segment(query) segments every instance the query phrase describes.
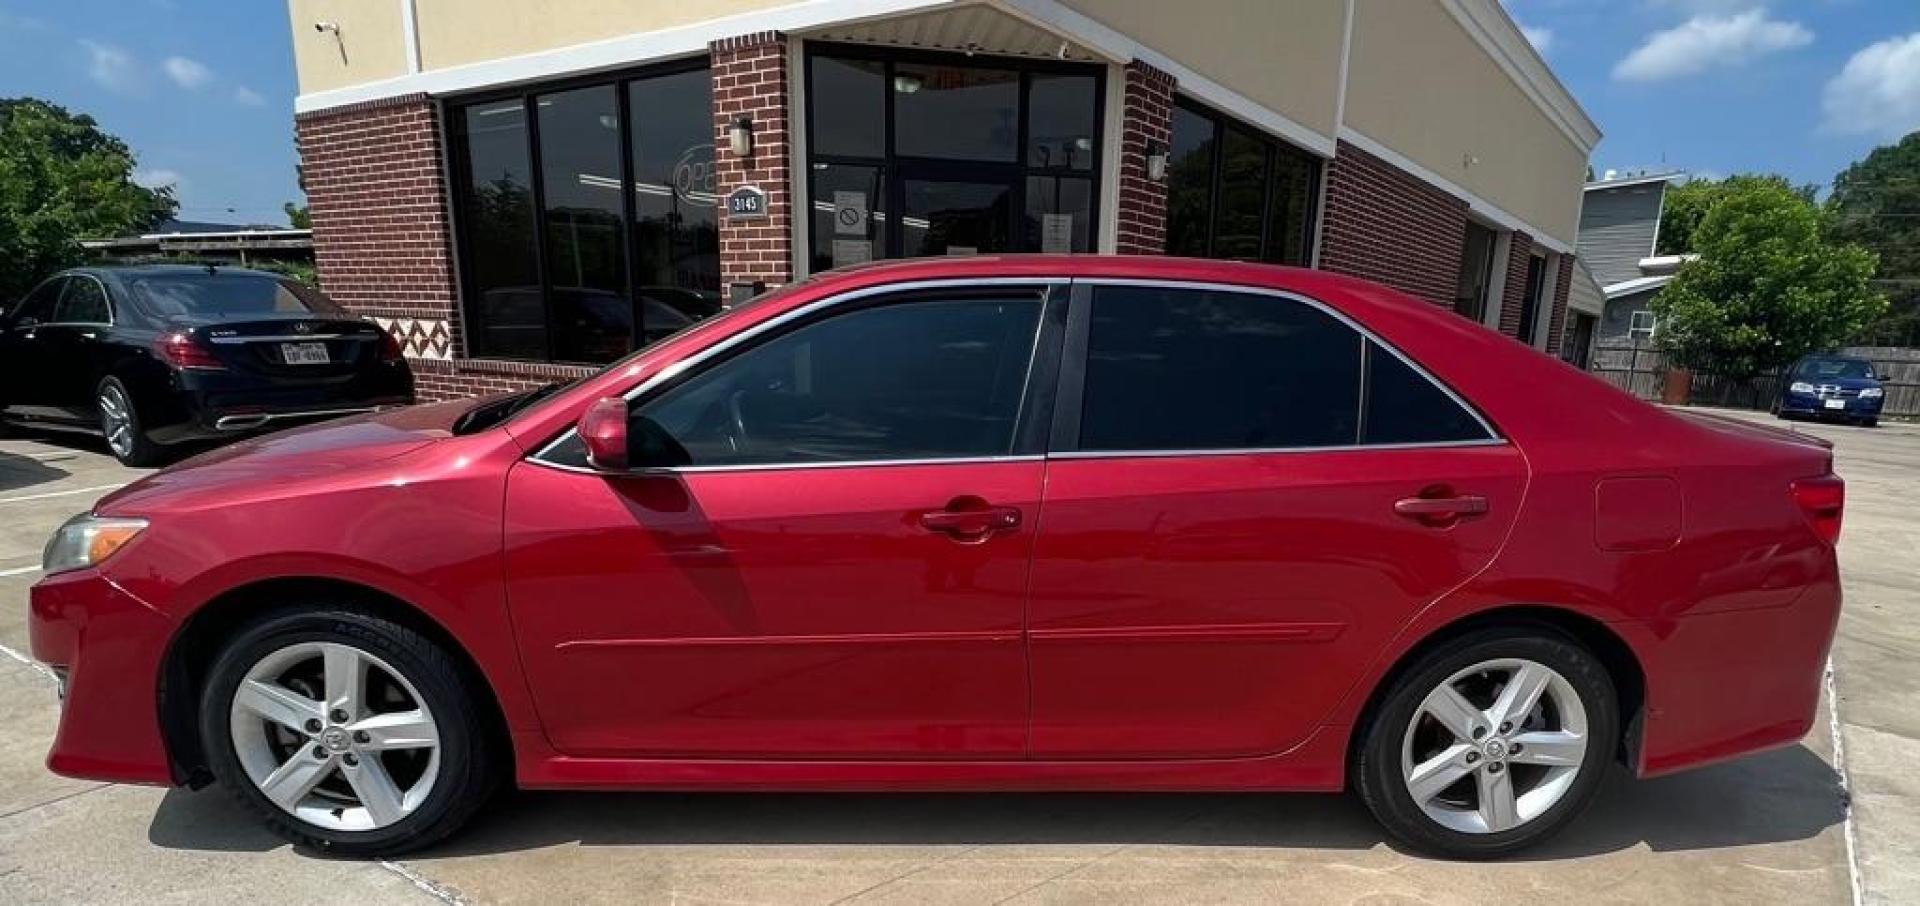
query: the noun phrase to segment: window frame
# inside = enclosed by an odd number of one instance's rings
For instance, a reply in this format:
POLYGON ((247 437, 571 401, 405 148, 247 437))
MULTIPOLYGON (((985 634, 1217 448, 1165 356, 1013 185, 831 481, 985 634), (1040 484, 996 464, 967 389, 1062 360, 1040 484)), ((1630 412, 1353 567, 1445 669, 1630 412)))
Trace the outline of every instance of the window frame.
MULTIPOLYGON (((1033 292, 1041 307, 1022 397, 1017 412, 1012 453, 999 455, 819 462, 639 467, 628 474, 687 474, 1029 461, 1044 459, 1058 401, 1063 339, 1067 330, 1069 280, 1038 277, 929 280, 867 287, 818 299, 725 338, 682 359, 666 365, 621 395, 633 412, 698 375, 724 365, 738 355, 797 330, 840 315, 883 306, 950 299, 987 289, 992 296, 1033 292)), ((565 471, 606 474, 580 464, 556 458, 556 452, 576 439, 577 427, 570 425, 526 457, 526 461, 565 471)))
POLYGON ((1047 455, 1054 459, 1155 458, 1263 454, 1322 453, 1381 450, 1497 446, 1510 443, 1484 412, 1412 358, 1362 324, 1332 306, 1300 293, 1267 287, 1190 281, 1118 278, 1087 278, 1072 280, 1065 338, 1047 455), (1124 450, 1082 450, 1079 443, 1095 289, 1114 286, 1230 293, 1264 297, 1314 308, 1362 337, 1360 407, 1367 404, 1365 381, 1367 357, 1383 351, 1399 360, 1469 414, 1487 435, 1479 439, 1398 443, 1365 443, 1313 446, 1244 447, 1124 450))
POLYGON ((1629 318, 1627 335, 1631 339, 1651 339, 1658 330, 1658 317, 1649 309, 1640 309, 1629 312, 1629 318), (1641 315, 1647 316, 1648 325, 1644 328, 1637 326, 1641 315))
MULTIPOLYGON (((875 260, 904 260, 904 231, 896 226, 904 207, 904 183, 914 174, 944 173, 937 180, 1008 181, 1013 244, 1038 248, 1040 236, 1026 236, 1027 184, 1033 178, 1085 179, 1089 184, 1088 238, 1089 254, 1100 250, 1103 185, 1105 177, 1108 68, 1094 63, 824 41, 807 41, 802 54, 801 73, 805 102, 799 112, 804 135, 804 174, 795 180, 806 201, 794 207, 810 219, 813 212, 816 165, 873 167, 878 171, 881 197, 869 200, 869 216, 876 208, 885 214, 875 260), (905 155, 896 150, 895 68, 899 65, 943 65, 1012 71, 1018 76, 1016 111, 1016 153, 1011 161, 986 161, 905 155), (883 95, 880 156, 820 153, 812 110, 819 97, 814 90, 814 62, 819 57, 880 63, 883 95), (1029 163, 1031 89, 1035 74, 1089 77, 1094 83, 1091 164, 1085 169, 1029 163)), ((813 266, 818 238, 809 227, 806 248, 796 251, 803 274, 820 273, 813 266)))
MULTIPOLYGON (((458 282, 458 307, 464 326, 486 323, 473 315, 480 300, 475 296, 474 256, 470 250, 465 208, 473 187, 472 175, 462 163, 468 158, 467 108, 518 100, 526 126, 528 174, 533 206, 534 260, 542 306, 544 357, 528 359, 476 349, 472 330, 461 330, 460 351, 468 358, 541 364, 604 366, 609 363, 563 361, 555 358, 553 287, 549 265, 546 195, 541 143, 538 100, 542 96, 609 85, 614 89, 619 127, 620 178, 623 186, 621 260, 628 303, 635 309, 629 354, 642 348, 645 335, 634 256, 635 194, 623 187, 634 185, 630 83, 714 68, 710 56, 702 55, 681 60, 450 96, 440 101, 446 144, 444 167, 449 196, 449 221, 458 282)), ((722 152, 715 144, 716 165, 722 152)), ((725 281, 720 287, 724 306, 725 281)))
MULTIPOLYGON (((1276 209, 1278 161, 1281 154, 1290 154, 1311 165, 1312 172, 1302 216, 1302 247, 1296 251, 1299 261, 1284 266, 1311 267, 1313 262, 1327 168, 1326 159, 1300 148, 1268 131, 1183 95, 1176 95, 1173 107, 1209 122, 1211 126, 1206 212, 1201 258, 1278 264, 1273 255, 1275 242, 1273 218, 1276 209), (1259 254, 1252 258, 1222 258, 1219 254, 1219 220, 1225 158, 1225 137, 1230 129, 1245 134, 1262 144, 1262 207, 1260 218, 1259 254)), ((1160 253, 1170 255, 1178 254, 1171 248, 1175 238, 1169 228, 1160 253)))
POLYGON ((5 324, 8 329, 24 327, 35 327, 52 324, 52 317, 58 309, 58 304, 65 290, 65 283, 73 275, 67 274, 57 274, 42 281, 20 297, 19 302, 5 313, 5 324), (47 319, 43 320, 36 318, 31 325, 20 325, 28 302, 43 289, 51 289, 51 298, 47 305, 47 319))

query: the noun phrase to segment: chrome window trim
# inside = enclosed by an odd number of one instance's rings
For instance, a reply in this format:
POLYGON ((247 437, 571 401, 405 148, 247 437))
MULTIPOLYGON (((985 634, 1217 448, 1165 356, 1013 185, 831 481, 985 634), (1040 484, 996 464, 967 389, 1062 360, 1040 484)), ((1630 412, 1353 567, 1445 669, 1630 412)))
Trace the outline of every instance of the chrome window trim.
POLYGON ((1501 437, 1470 440, 1402 443, 1246 448, 1212 448, 1173 450, 1072 451, 1048 454, 1049 459, 1074 460, 1222 456, 1419 450, 1443 448, 1499 447, 1508 445, 1508 441, 1501 437))
POLYGON ((1044 461, 1048 457, 1038 454, 1025 455, 845 461, 795 463, 777 463, 710 466, 650 467, 617 472, 603 472, 589 468, 529 457, 527 462, 556 470, 595 475, 662 476, 711 473, 752 472, 861 468, 996 464, 1044 461))
MULTIPOLYGON (((1250 448, 1224 448, 1183 452, 1175 455, 1201 455, 1211 453, 1294 452, 1346 450, 1424 448, 1495 444, 1509 442, 1477 410, 1449 387, 1380 336, 1344 313, 1315 299, 1293 291, 1250 285, 1172 279, 1095 277, 1073 280, 1075 284, 1181 289, 1248 294, 1284 299, 1307 305, 1330 316, 1393 356, 1425 380, 1472 417, 1485 433, 1487 437, 1463 441, 1447 441, 1401 444, 1362 444, 1316 447, 1250 448)), ((1107 456, 1110 451, 1090 451, 1107 456)), ((1085 451, 1072 451, 1069 455, 1077 455, 1085 451)))
MULTIPOLYGON (((950 278, 904 282, 859 288, 813 301, 720 341, 664 368, 622 395, 630 403, 700 365, 764 334, 829 308, 879 295, 920 291, 982 287, 1027 287, 1047 289, 1069 285, 1071 280, 1059 277, 1015 277, 950 278)), ((767 469, 894 464, 915 464, 998 461, 1004 457, 963 457, 950 459, 890 460, 837 463, 767 464, 762 465, 685 467, 658 471, 767 469)), ((576 427, 569 427, 526 458, 530 461, 567 470, 603 474, 547 459, 549 454, 576 434, 576 427)), ((1043 326, 1036 323, 1036 335, 1043 326)))

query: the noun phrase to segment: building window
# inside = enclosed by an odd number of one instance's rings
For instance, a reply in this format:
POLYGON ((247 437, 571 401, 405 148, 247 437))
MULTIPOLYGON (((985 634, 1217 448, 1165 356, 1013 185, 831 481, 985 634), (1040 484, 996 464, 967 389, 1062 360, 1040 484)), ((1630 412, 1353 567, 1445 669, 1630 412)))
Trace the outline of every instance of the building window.
POLYGON ((1167 248, 1168 254, 1304 265, 1311 259, 1311 231, 1321 163, 1316 158, 1232 120, 1181 99, 1173 112, 1168 173, 1168 207, 1167 248))
POLYGON ((1658 321, 1653 313, 1649 309, 1630 312, 1629 328, 1628 333, 1629 337, 1635 340, 1649 339, 1654 335, 1658 321))
POLYGON ((878 48, 825 45, 809 47, 807 60, 810 268, 813 272, 882 258, 1010 252, 1093 252, 1104 77, 1100 68, 1074 64, 895 51, 878 48))
POLYGON ((1529 255, 1524 294, 1522 301, 1516 337, 1529 345, 1537 345, 1536 341, 1545 286, 1547 260, 1544 255, 1529 255))
POLYGON ((1499 236, 1495 231, 1474 223, 1468 223, 1463 248, 1463 259, 1454 308, 1457 313, 1477 323, 1485 323, 1496 270, 1495 262, 1499 236))
POLYGON ((469 355, 483 357, 595 364, 608 362, 718 311, 720 295, 710 72, 702 67, 546 89, 541 87, 451 107, 452 163, 469 355))

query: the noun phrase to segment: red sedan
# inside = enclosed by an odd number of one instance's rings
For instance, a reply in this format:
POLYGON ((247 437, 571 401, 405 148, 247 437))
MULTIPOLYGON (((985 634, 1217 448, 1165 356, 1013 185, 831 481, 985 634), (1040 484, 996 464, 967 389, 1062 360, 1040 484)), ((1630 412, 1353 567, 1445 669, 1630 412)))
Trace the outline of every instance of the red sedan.
POLYGON ((528 788, 792 790, 1354 790, 1396 838, 1449 857, 1497 856, 1541 840, 1574 820, 1614 761, 1649 777, 1795 742, 1810 729, 1841 598, 1835 561, 1844 491, 1824 445, 1780 431, 1657 409, 1440 308, 1368 283, 1311 271, 1161 258, 1030 258, 913 261, 831 273, 714 317, 573 385, 509 397, 425 406, 268 436, 199 457, 121 490, 59 530, 32 596, 32 649, 64 677, 65 708, 49 762, 57 773, 112 781, 227 786, 288 839, 351 854, 391 853, 444 838, 505 782, 528 788))

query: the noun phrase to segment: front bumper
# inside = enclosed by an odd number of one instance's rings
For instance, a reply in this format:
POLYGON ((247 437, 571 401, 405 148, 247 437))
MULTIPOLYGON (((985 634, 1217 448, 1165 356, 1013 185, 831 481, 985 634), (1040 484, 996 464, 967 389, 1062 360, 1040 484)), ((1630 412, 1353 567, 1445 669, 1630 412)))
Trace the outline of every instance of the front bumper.
POLYGON ((47 577, 31 588, 29 626, 32 654, 65 678, 63 708, 47 763, 50 770, 65 776, 116 782, 171 785, 176 782, 160 728, 158 679, 166 645, 175 631, 175 623, 96 571, 87 569, 47 577))
POLYGON ((1787 393, 1781 398, 1778 409, 1781 413, 1805 416, 1815 418, 1843 418, 1847 419, 1878 418, 1885 397, 1848 397, 1831 400, 1821 398, 1815 395, 1787 393), (1842 407, 1834 408, 1828 404, 1832 401, 1840 402, 1842 407))

